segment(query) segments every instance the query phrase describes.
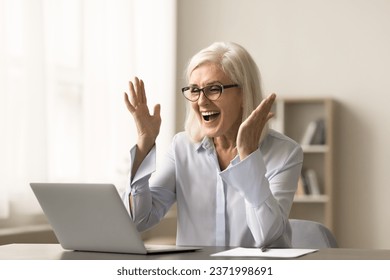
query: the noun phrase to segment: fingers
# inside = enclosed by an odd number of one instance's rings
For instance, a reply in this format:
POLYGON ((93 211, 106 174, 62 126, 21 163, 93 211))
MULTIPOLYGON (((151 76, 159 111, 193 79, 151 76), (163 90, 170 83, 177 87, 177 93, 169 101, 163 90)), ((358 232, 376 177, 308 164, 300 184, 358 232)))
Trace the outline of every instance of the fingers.
POLYGON ((267 109, 268 113, 267 115, 266 122, 267 122, 273 117, 274 117, 275 114, 272 112, 271 112, 273 104, 274 103, 276 98, 276 94, 274 93, 272 93, 267 99, 266 104, 267 102, 267 109))
MULTIPOLYGON (((129 112, 133 114, 141 108, 141 112, 145 112, 144 108, 147 108, 147 100, 145 90, 145 86, 143 80, 139 79, 137 78, 139 77, 134 77, 134 81, 129 81, 129 93, 128 95, 125 91, 124 94, 124 101, 129 112)), ((154 108, 154 116, 158 116, 160 119, 160 106, 158 103, 154 108)), ((149 114, 149 110, 146 110, 148 115, 150 116, 149 114)))
POLYGON ((138 79, 138 77, 135 77, 133 82, 131 81, 129 81, 129 90, 130 96, 129 94, 130 99, 129 99, 131 104, 133 107, 137 107, 138 104, 146 104, 146 97, 144 84, 143 80, 138 79))
POLYGON ((147 104, 147 100, 146 95, 145 88, 143 80, 140 80, 141 88, 142 97, 141 95, 142 99, 142 103, 143 103, 147 104))
POLYGON ((270 118, 271 119, 275 114, 271 112, 272 106, 275 100, 276 96, 275 94, 271 94, 271 95, 264 99, 242 124, 240 126, 237 138, 237 145, 239 154, 241 159, 245 158, 256 149, 258 148, 258 144, 264 127, 270 118))
POLYGON ((128 96, 126 92, 124 92, 124 101, 128 110, 131 112, 129 113, 133 113, 135 110, 134 106, 133 106, 129 100, 128 96))
POLYGON ((275 114, 273 112, 269 112, 271 113, 268 113, 266 121, 267 122, 272 118, 273 118, 275 114))
POLYGON ((274 93, 273 93, 270 95, 260 103, 264 104, 264 110, 270 111, 274 102, 276 98, 276 94, 274 93))
POLYGON ((155 116, 159 116, 160 118, 160 114, 161 108, 160 104, 158 104, 154 106, 154 107, 153 115, 155 116))
POLYGON ((272 106, 276 98, 276 94, 274 93, 270 95, 265 99, 263 99, 259 106, 254 110, 255 115, 256 114, 259 114, 266 117, 268 120, 270 112, 272 115, 271 118, 273 115, 273 113, 271 112, 272 106))
POLYGON ((138 103, 138 101, 135 88, 134 89, 134 85, 130 80, 129 82, 129 101, 133 107, 136 107, 138 103))
POLYGON ((146 95, 145 90, 144 83, 142 79, 138 79, 138 77, 136 77, 134 78, 136 87, 136 92, 138 100, 139 103, 146 104, 146 95))

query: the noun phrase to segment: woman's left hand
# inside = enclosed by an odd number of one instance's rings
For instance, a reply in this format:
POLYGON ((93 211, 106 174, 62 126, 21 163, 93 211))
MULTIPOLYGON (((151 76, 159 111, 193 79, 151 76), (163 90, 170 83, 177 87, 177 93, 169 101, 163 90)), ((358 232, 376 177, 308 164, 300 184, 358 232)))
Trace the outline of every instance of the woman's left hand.
POLYGON ((260 137, 265 125, 274 115, 271 111, 271 109, 277 95, 273 93, 261 102, 259 105, 240 126, 238 131, 237 140, 237 149, 241 160, 245 159, 245 158, 258 149, 259 145, 260 137))

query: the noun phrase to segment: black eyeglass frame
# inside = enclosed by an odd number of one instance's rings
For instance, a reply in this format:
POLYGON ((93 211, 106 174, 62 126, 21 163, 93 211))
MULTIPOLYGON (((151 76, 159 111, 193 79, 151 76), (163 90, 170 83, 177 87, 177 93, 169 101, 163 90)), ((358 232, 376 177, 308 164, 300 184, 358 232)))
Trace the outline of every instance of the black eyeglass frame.
POLYGON ((220 84, 211 84, 213 85, 208 85, 202 88, 199 88, 195 86, 187 86, 182 88, 181 90, 184 97, 188 100, 192 102, 194 102, 198 101, 200 97, 200 94, 202 91, 204 95, 208 100, 213 101, 219 99, 225 89, 236 87, 240 87, 239 86, 238 84, 230 84, 226 85, 220 84), (218 97, 210 99, 205 91, 205 89, 213 87, 214 86, 218 86, 221 88, 219 93, 218 97), (196 99, 190 99, 186 96, 185 92, 191 89, 191 88, 196 89, 198 93, 196 99))

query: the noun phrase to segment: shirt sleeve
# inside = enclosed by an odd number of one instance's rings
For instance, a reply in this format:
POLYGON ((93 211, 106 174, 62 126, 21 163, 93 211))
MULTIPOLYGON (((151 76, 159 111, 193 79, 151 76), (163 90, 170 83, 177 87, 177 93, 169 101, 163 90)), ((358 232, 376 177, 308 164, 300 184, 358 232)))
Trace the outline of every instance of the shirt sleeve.
POLYGON ((273 161, 281 163, 276 166, 266 166, 261 150, 257 150, 242 161, 236 158, 228 169, 222 171, 220 175, 225 182, 236 190, 245 199, 247 223, 258 246, 265 246, 290 243, 288 241, 289 237, 285 235, 287 231, 288 219, 302 166, 303 156, 302 149, 298 145, 283 159, 273 161))
MULTIPOLYGON (((154 146, 144 159, 133 178, 129 180, 129 183, 122 198, 133 219, 136 224, 139 231, 143 231, 155 225, 164 217, 166 213, 175 201, 174 181, 166 179, 173 177, 174 167, 172 170, 172 165, 163 163, 166 168, 160 168, 162 172, 158 176, 164 187, 154 186, 153 185, 151 178, 156 169, 156 146, 154 146), (130 194, 132 197, 132 209, 130 209, 129 200, 130 194)), ((134 160, 136 151, 136 145, 130 151, 131 164, 130 169, 131 171, 134 160)))
MULTIPOLYGON (((155 164, 156 150, 155 145, 150 152, 149 152, 144 160, 141 164, 136 173, 133 179, 131 179, 131 172, 128 176, 128 181, 126 189, 123 195, 122 194, 122 199, 128 211, 132 214, 134 214, 130 212, 130 207, 129 202, 130 194, 134 196, 137 192, 142 192, 142 190, 146 191, 147 186, 144 181, 148 181, 152 174, 155 170, 155 164)), ((136 152, 136 146, 133 146, 130 151, 130 164, 131 162, 130 170, 132 170, 134 160, 136 152)))

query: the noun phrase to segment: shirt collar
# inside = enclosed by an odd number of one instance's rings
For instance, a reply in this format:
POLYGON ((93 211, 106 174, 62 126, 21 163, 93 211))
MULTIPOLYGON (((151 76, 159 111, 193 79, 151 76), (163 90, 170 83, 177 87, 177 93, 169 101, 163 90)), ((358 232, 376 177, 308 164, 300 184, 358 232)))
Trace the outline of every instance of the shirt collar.
POLYGON ((198 151, 198 152, 202 149, 208 151, 206 150, 210 151, 214 150, 214 144, 212 139, 206 136, 205 136, 202 141, 197 143, 195 147, 196 151, 198 151))

